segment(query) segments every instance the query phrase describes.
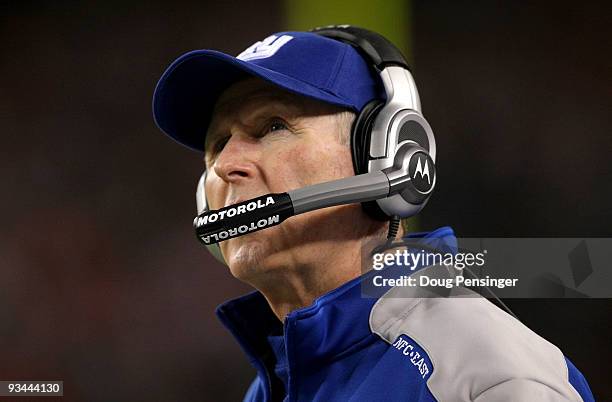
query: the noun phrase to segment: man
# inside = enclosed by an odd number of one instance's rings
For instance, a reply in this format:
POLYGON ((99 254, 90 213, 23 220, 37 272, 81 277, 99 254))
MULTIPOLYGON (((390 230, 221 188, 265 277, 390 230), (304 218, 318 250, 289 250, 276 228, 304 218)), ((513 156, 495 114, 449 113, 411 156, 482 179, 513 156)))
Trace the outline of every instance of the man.
MULTIPOLYGON (((361 272, 361 253, 365 243, 386 237, 387 223, 373 219, 358 205, 346 205, 317 210, 294 217, 277 226, 219 243, 223 258, 235 277, 253 286, 258 291, 219 306, 218 316, 236 338, 259 373, 244 397, 246 401, 593 401, 585 379, 555 346, 536 335, 521 323, 482 298, 401 298, 393 288, 382 298, 363 297, 360 285, 368 275, 361 272)), ((266 194, 282 192, 355 175, 348 138, 355 115, 372 100, 383 98, 382 84, 359 53, 349 45, 311 33, 281 32, 249 47, 236 58, 214 51, 195 51, 182 56, 171 65, 159 81, 154 98, 154 117, 159 127, 178 142, 204 153, 206 176, 204 185, 209 209, 217 209, 266 194)), ((453 250, 456 242, 452 229, 445 227, 432 232, 406 235, 438 249, 453 250)))

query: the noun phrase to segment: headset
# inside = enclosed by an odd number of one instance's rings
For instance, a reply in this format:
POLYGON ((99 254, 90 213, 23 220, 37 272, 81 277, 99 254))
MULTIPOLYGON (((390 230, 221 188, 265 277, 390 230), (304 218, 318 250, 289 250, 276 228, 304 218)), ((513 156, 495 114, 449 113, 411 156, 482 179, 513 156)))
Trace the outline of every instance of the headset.
POLYGON ((196 197, 198 217, 193 221, 197 237, 221 263, 226 264, 218 245, 219 241, 249 233, 250 228, 238 233, 239 228, 246 227, 246 221, 222 222, 222 217, 246 211, 253 205, 261 213, 254 222, 264 222, 263 226, 253 226, 253 230, 259 230, 279 223, 287 217, 312 210, 336 205, 360 202, 365 212, 374 219, 381 221, 391 220, 396 232, 399 219, 416 215, 426 204, 435 186, 436 178, 435 158, 436 154, 436 143, 432 129, 422 114, 418 90, 407 63, 400 51, 389 41, 380 34, 362 28, 346 25, 336 25, 314 28, 310 32, 349 44, 357 50, 381 79, 387 99, 376 99, 365 105, 355 120, 351 129, 350 144, 355 176, 307 187, 278 195, 264 196, 238 204, 239 209, 228 207, 212 212, 208 209, 205 191, 206 171, 201 176, 196 189, 196 197), (280 214, 280 219, 270 220, 273 213, 280 214), (234 227, 233 231, 223 231, 228 225, 234 227), (214 241, 209 240, 211 233, 216 233, 214 241), (272 223, 265 224, 265 219, 272 223))

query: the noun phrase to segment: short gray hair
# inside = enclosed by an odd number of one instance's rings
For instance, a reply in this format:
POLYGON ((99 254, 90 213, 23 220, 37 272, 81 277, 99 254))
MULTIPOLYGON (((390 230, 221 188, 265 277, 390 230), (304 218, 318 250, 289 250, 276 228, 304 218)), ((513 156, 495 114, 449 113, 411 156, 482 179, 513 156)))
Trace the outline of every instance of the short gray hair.
POLYGON ((355 113, 349 110, 345 110, 335 114, 336 122, 338 130, 339 136, 339 140, 342 145, 350 146, 350 137, 353 123, 356 117, 355 113))

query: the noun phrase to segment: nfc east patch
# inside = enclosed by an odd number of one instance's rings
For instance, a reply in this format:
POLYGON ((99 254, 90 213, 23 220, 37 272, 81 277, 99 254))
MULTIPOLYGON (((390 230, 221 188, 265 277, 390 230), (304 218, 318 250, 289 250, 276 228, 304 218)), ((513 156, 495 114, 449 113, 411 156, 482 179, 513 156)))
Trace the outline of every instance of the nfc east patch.
POLYGON ((401 334, 392 345, 393 348, 402 353, 409 362, 424 380, 427 380, 433 369, 431 361, 427 355, 427 354, 416 342, 406 335, 401 334))

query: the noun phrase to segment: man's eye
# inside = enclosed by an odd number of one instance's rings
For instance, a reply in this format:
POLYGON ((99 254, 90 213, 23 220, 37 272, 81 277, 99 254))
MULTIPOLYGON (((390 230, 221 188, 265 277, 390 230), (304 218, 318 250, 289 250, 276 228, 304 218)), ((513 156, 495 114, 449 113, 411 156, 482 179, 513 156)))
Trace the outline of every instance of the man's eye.
POLYGON ((273 120, 269 122, 264 130, 264 134, 271 132, 282 130, 287 130, 288 126, 283 120, 279 119, 273 119, 273 120))

